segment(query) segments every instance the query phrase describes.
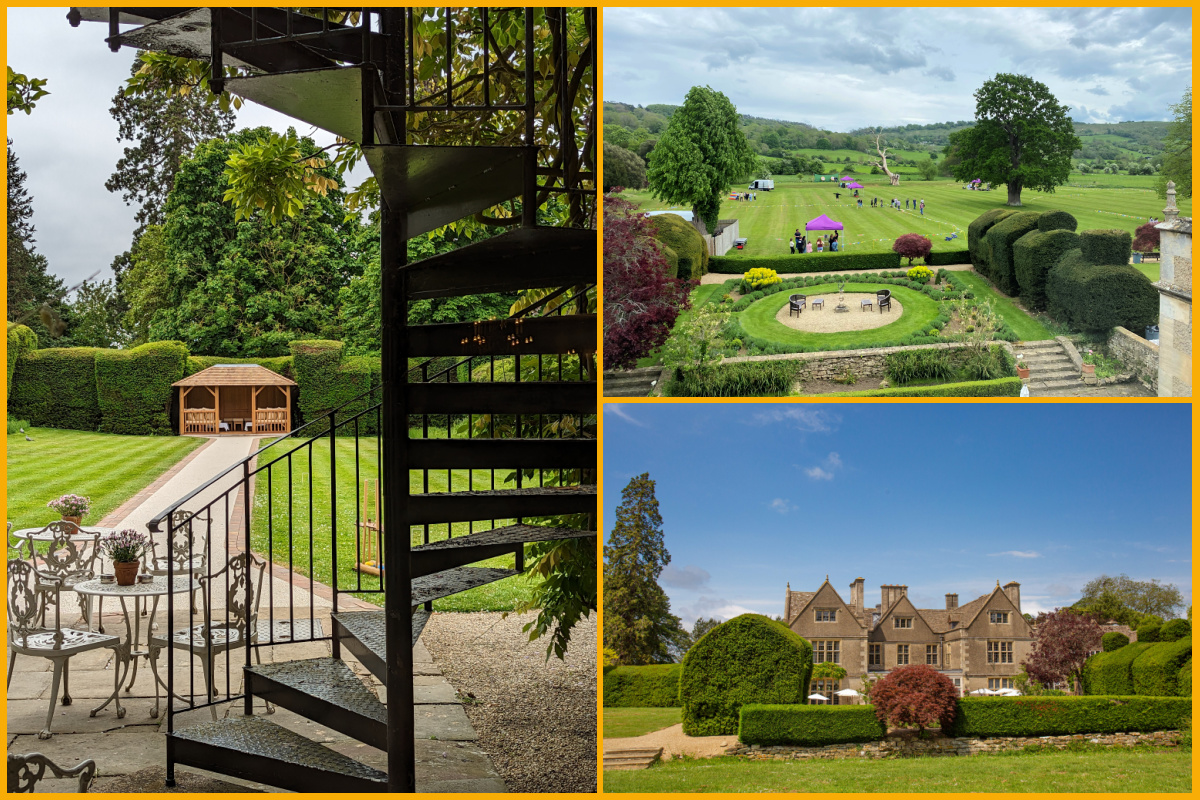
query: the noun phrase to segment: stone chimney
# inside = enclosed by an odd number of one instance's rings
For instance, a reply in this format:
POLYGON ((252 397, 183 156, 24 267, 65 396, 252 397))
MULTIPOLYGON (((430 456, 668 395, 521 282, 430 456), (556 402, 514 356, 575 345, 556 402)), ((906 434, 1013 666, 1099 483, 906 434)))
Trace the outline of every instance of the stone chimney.
POLYGON ((1005 594, 1017 609, 1019 614, 1021 610, 1020 597, 1020 584, 1015 581, 1011 581, 1003 586, 1003 590, 1005 594))
POLYGON ((851 594, 850 595, 850 607, 853 612, 857 613, 862 611, 864 607, 864 588, 865 582, 862 577, 857 577, 850 585, 851 594))
POLYGON ((896 602, 906 593, 907 586, 885 584, 881 586, 882 609, 886 609, 896 602))
POLYGON ((956 609, 958 606, 958 595, 955 593, 947 593, 945 596, 947 610, 956 609))

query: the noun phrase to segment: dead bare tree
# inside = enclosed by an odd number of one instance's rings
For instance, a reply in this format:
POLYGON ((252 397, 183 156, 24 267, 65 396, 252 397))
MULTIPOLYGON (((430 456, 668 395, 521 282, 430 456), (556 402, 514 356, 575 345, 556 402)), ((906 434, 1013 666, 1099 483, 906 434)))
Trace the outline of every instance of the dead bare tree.
POLYGON ((880 158, 869 162, 870 163, 882 169, 885 174, 889 177, 891 186, 899 186, 899 175, 893 172, 888 168, 887 161, 887 147, 881 144, 882 134, 877 133, 875 137, 875 146, 880 158))

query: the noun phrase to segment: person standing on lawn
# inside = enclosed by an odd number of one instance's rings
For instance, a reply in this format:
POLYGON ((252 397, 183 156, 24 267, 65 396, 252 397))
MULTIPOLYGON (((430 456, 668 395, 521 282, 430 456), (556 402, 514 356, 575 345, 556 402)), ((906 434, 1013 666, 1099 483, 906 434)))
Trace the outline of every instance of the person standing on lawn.
POLYGON ((925 208, 925 202, 923 198, 920 201, 920 212, 921 216, 923 216, 925 208))

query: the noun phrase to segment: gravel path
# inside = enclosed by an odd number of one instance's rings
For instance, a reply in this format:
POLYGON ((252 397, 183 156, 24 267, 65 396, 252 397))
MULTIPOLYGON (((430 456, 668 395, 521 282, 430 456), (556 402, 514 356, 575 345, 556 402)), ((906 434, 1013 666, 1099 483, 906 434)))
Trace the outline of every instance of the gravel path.
POLYGON ((618 738, 606 737, 604 744, 606 752, 627 749, 654 748, 663 747, 662 759, 666 760, 678 755, 685 755, 697 758, 706 758, 723 755, 728 747, 738 744, 737 735, 709 736, 696 737, 684 735, 681 723, 637 737, 618 738))
POLYGON ((808 295, 807 306, 798 316, 791 316, 789 304, 785 303, 775 317, 778 322, 788 327, 799 331, 825 333, 873 329, 895 322, 903 313, 903 306, 893 297, 890 310, 882 313, 874 306, 878 299, 876 293, 845 293, 844 302, 851 311, 839 313, 833 309, 839 303, 839 295, 835 292, 817 295, 808 295), (821 310, 811 307, 817 297, 824 299, 821 310), (870 310, 863 310, 861 300, 869 300, 873 304, 870 310))
POLYGON ((489 755, 511 792, 596 792, 597 783, 596 615, 576 626, 565 661, 555 658, 545 661, 545 639, 529 642, 521 626, 535 618, 535 614, 502 616, 498 611, 473 613, 437 613, 432 616, 421 639, 449 681, 467 701, 464 708, 479 737, 479 746, 489 755))

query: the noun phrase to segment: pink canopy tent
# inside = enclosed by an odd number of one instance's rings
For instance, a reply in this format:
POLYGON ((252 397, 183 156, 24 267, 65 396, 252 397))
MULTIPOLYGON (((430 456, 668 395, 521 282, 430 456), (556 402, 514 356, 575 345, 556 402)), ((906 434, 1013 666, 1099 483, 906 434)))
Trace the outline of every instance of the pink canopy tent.
POLYGON ((823 214, 807 223, 805 227, 806 231, 816 231, 843 230, 844 228, 842 223, 833 220, 823 214))
POLYGON ((848 184, 847 188, 852 189, 859 189, 864 188, 862 185, 856 182, 848 184))

